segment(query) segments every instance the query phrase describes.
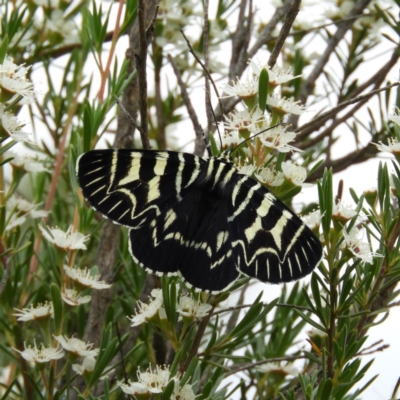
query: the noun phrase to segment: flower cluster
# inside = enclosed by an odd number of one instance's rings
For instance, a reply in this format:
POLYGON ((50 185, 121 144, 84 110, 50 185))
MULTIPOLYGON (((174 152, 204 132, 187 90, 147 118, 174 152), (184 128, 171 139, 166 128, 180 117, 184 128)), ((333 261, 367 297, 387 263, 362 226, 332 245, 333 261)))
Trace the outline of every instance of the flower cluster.
POLYGON ((0 64, 0 93, 2 93, 2 98, 8 95, 9 99, 5 104, 0 104, 0 122, 3 129, 9 136, 11 138, 16 141, 30 141, 30 134, 21 130, 25 124, 19 120, 12 112, 9 106, 16 103, 23 98, 25 102, 31 102, 33 99, 33 85, 27 78, 28 68, 14 64, 10 59, 5 58, 2 64, 0 64))
MULTIPOLYGON (((163 304, 163 297, 161 289, 152 289, 150 300, 149 304, 138 301, 138 312, 133 316, 127 318, 132 322, 131 326, 137 326, 149 321, 157 324, 161 320, 166 319, 166 313, 163 304)), ((191 321, 203 318, 208 314, 212 307, 210 304, 202 303, 186 295, 180 297, 176 311, 183 317, 189 318, 191 321)))
POLYGON ((239 173, 253 175, 261 183, 271 188, 280 195, 294 186, 304 186, 304 182, 307 176, 307 172, 305 168, 290 161, 282 162, 277 166, 276 161, 279 154, 284 154, 302 151, 293 145, 296 138, 296 133, 290 130, 288 126, 281 124, 277 124, 285 115, 290 114, 299 115, 304 111, 304 107, 288 99, 280 97, 276 89, 281 85, 285 84, 299 77, 291 74, 290 70, 283 71, 276 67, 271 69, 268 65, 263 65, 251 60, 250 65, 252 73, 242 80, 238 79, 224 88, 224 97, 238 96, 246 107, 242 110, 236 111, 225 117, 224 127, 226 132, 222 145, 223 149, 229 147, 234 148, 245 141, 247 147, 242 146, 240 156, 235 160, 239 173), (263 70, 268 74, 268 85, 263 89, 266 93, 266 104, 267 110, 263 111, 259 106, 260 76, 263 70), (279 189, 275 189, 282 186, 286 187, 279 189))
POLYGON ((174 383, 173 393, 171 395, 170 399, 175 400, 195 400, 195 395, 193 391, 192 386, 188 384, 180 385, 180 382, 177 376, 171 377, 170 369, 166 366, 157 366, 155 368, 149 367, 145 372, 141 372, 138 369, 137 375, 138 381, 136 382, 129 381, 126 383, 118 382, 118 386, 122 389, 124 393, 132 395, 161 394, 172 379, 174 383))
POLYGON ((33 204, 22 198, 15 197, 13 196, 7 201, 8 221, 6 228, 6 230, 10 230, 16 228, 14 227, 19 226, 26 222, 28 218, 36 219, 41 218, 47 217, 48 213, 47 211, 41 210, 38 209, 39 204, 33 204))
POLYGON ((372 263, 374 257, 382 257, 382 255, 372 252, 370 245, 366 242, 362 241, 362 230, 355 226, 348 232, 343 228, 344 247, 348 248, 355 257, 359 259, 365 263, 372 263))
POLYGON ((52 302, 45 302, 44 304, 40 303, 35 307, 31 304, 29 308, 23 308, 22 310, 16 309, 14 310, 18 311, 12 315, 16 316, 18 321, 23 321, 23 322, 35 320, 40 320, 47 319, 53 317, 54 311, 52 302))

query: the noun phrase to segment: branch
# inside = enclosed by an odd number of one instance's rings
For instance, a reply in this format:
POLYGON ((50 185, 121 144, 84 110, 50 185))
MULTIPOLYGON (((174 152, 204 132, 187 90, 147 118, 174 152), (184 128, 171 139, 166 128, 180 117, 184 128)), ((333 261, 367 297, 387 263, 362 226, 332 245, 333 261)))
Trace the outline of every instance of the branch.
POLYGON ((204 139, 202 128, 200 124, 186 88, 186 86, 182 79, 181 75, 172 57, 168 54, 168 59, 173 69, 177 79, 178 84, 180 88, 181 94, 182 99, 185 105, 188 112, 189 117, 192 122, 196 137, 194 154, 200 156, 202 155, 206 146, 204 139))
POLYGON ((148 118, 147 114, 148 110, 147 97, 147 46, 148 46, 146 25, 145 18, 146 16, 145 11, 144 0, 139 0, 138 7, 139 35, 139 52, 135 54, 138 79, 139 99, 139 105, 141 128, 140 132, 142 143, 144 149, 151 149, 148 134, 148 118))
POLYGON ((271 55, 270 56, 268 62, 269 67, 272 68, 276 63, 277 59, 286 40, 288 36, 294 22, 298 14, 300 5, 302 0, 294 0, 288 12, 285 20, 271 55))
POLYGON ((306 104, 308 97, 312 92, 316 81, 323 71, 324 68, 330 57, 335 50, 338 44, 343 38, 346 33, 351 27, 354 21, 350 17, 361 14, 370 2, 372 0, 358 0, 350 12, 348 16, 349 19, 344 22, 338 27, 336 32, 329 40, 326 48, 324 52, 320 57, 317 63, 305 82, 300 92, 299 99, 302 104, 306 104))
POLYGON ((226 374, 225 373, 225 378, 238 372, 245 371, 260 365, 277 362, 288 361, 295 361, 301 359, 305 359, 308 357, 304 355, 291 355, 293 356, 279 357, 271 358, 259 361, 253 363, 245 364, 240 367, 233 369, 226 374))
POLYGON ((355 97, 320 115, 309 122, 296 129, 295 132, 300 132, 296 139, 297 141, 301 141, 302 139, 321 127, 323 123, 332 118, 342 109, 347 105, 359 102, 366 98, 372 97, 372 95, 378 93, 383 90, 387 90, 399 84, 398 82, 380 89, 378 87, 384 80, 387 74, 397 62, 400 56, 400 50, 396 49, 392 55, 391 59, 378 71, 368 80, 361 85, 353 92, 353 96, 363 92, 365 90, 370 86, 373 85, 378 88, 363 96, 355 97))
MULTIPOLYGON (((208 71, 209 65, 209 0, 205 0, 204 3, 203 33, 203 43, 204 61, 204 65, 208 71)), ((213 123, 213 117, 211 100, 210 81, 209 77, 205 74, 205 106, 207 122, 207 126, 206 131, 207 133, 211 131, 213 123)))
MULTIPOLYGON (((339 118, 332 119, 332 124, 328 127, 322 132, 313 138, 306 142, 296 144, 296 146, 302 150, 306 149, 322 140, 327 136, 330 135, 335 128, 350 118, 354 116, 355 112, 359 109, 374 95, 380 92, 388 90, 396 86, 400 85, 400 82, 396 82, 383 88, 377 89, 370 92, 368 94, 356 97, 340 104, 336 107, 325 113, 321 115, 312 121, 295 130, 295 132, 300 131, 308 127, 316 127, 321 120, 324 121, 329 118, 330 119, 341 110, 348 105, 358 103, 356 106, 351 109, 343 116, 339 118)), ((305 131, 309 134, 309 128, 305 131)), ((301 135, 299 135, 301 140, 301 135)))
MULTIPOLYGON (((240 3, 237 23, 235 31, 232 36, 232 47, 231 58, 229 66, 229 72, 228 77, 229 81, 234 80, 237 75, 236 66, 245 60, 245 64, 248 58, 247 53, 247 48, 249 43, 248 32, 250 23, 249 22, 250 17, 246 17, 247 0, 242 0, 240 3)), ((251 3, 249 6, 249 14, 252 12, 251 3)))

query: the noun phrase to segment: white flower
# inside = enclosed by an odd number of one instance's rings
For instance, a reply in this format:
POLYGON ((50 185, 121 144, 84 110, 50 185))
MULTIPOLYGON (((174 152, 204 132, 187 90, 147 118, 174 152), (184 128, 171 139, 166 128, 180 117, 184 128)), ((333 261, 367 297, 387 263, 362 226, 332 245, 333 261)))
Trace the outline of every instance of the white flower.
MULTIPOLYGON (((124 393, 132 395, 149 394, 161 394, 171 380, 170 375, 169 366, 160 367, 157 364, 155 368, 150 367, 144 372, 137 371, 138 382, 133 382, 129 380, 128 383, 117 382, 118 386, 122 389, 124 393)), ((178 377, 173 377, 174 385, 174 389, 170 399, 175 400, 196 400, 191 385, 187 384, 180 388, 178 377)))
POLYGON ((53 302, 46 302, 44 303, 39 303, 34 307, 31 303, 30 308, 23 308, 22 310, 14 309, 18 312, 12 315, 16 316, 18 321, 23 321, 38 320, 53 317, 54 312, 53 307, 53 302))
POLYGON ((255 174, 255 176, 260 182, 268 185, 269 186, 275 187, 280 186, 283 184, 284 180, 284 175, 282 172, 274 170, 269 167, 260 167, 255 174))
POLYGON ((258 62, 253 61, 255 60, 250 60, 249 64, 255 75, 259 76, 263 68, 268 71, 269 81, 269 85, 276 86, 289 81, 297 78, 301 76, 301 75, 294 76, 291 72, 291 70, 284 71, 275 66, 271 69, 267 63, 263 65, 258 62))
POLYGON ((224 96, 221 96, 221 98, 225 98, 229 97, 236 96, 240 98, 245 98, 252 97, 258 93, 258 77, 254 76, 248 78, 242 82, 238 79, 230 85, 228 83, 223 90, 225 94, 224 96))
POLYGON ((286 132, 286 127, 280 125, 273 128, 267 130, 260 135, 259 134, 259 138, 263 145, 270 148, 275 149, 281 153, 285 153, 291 151, 302 151, 295 147, 288 144, 294 140, 296 136, 296 132, 286 132))
POLYGON ((238 132, 232 131, 228 133, 227 133, 221 138, 222 140, 221 148, 232 148, 236 147, 239 143, 243 141, 243 139, 240 139, 237 133, 238 132))
POLYGON ((66 232, 65 232, 58 228, 51 228, 47 227, 46 229, 39 225, 40 230, 41 230, 44 237, 50 242, 54 244, 58 247, 67 250, 77 250, 79 249, 86 250, 86 246, 84 243, 89 237, 77 232, 72 232, 72 226, 70 226, 66 232))
POLYGON ((8 111, 4 111, 4 106, 0 103, 0 122, 4 129, 10 136, 14 140, 19 142, 24 141, 31 141, 31 133, 21 131, 21 129, 25 124, 19 121, 17 117, 8 111))
POLYGON ((320 210, 315 210, 309 214, 304 216, 301 218, 306 225, 311 229, 317 228, 320 225, 322 217, 320 210))
POLYGON ((42 363, 48 362, 52 360, 56 360, 61 358, 64 356, 64 352, 62 349, 54 348, 48 348, 43 346, 43 343, 40 349, 38 349, 35 342, 34 347, 30 346, 26 347, 26 344, 24 343, 25 350, 23 351, 13 348, 20 353, 23 358, 29 362, 42 363))
POLYGON ((380 144, 374 144, 376 145, 378 150, 382 152, 389 152, 395 154, 400 154, 400 144, 396 138, 389 138, 388 141, 388 145, 384 145, 381 141, 380 144))
POLYGON ((60 9, 56 9, 51 12, 51 17, 46 20, 45 26, 48 30, 56 32, 61 35, 64 40, 64 44, 70 44, 79 43, 79 38, 76 27, 75 23, 71 20, 67 20, 64 15, 63 11, 60 9))
POLYGON ((212 308, 211 304, 202 303, 191 298, 192 297, 184 296, 180 298, 179 303, 177 307, 177 312, 183 316, 188 317, 195 319, 195 318, 200 319, 206 317, 209 313, 212 308))
POLYGON ((95 357, 99 354, 99 349, 92 347, 95 346, 91 343, 87 343, 75 337, 67 338, 65 336, 59 335, 54 337, 64 349, 68 352, 72 353, 77 356, 82 357, 95 357))
POLYGON ((382 257, 382 255, 378 254, 372 252, 370 247, 368 243, 362 241, 359 237, 361 232, 358 228, 354 226, 349 233, 343 228, 344 243, 356 257, 360 259, 365 263, 373 263, 373 257, 382 257))
POLYGON ((303 183, 307 177, 307 172, 305 168, 292 163, 288 161, 289 162, 282 162, 281 167, 282 167, 282 171, 287 180, 293 183, 294 185, 299 186, 303 185, 304 187, 303 183))
POLYGON ((196 397, 190 384, 186 384, 182 387, 180 387, 180 385, 179 381, 175 376, 173 379, 175 384, 174 387, 174 391, 171 397, 172 400, 195 400, 196 397))
POLYGON ((96 361, 95 357, 91 356, 88 356, 83 359, 82 365, 78 364, 72 364, 72 368, 77 374, 82 375, 83 375, 88 372, 93 372, 95 367, 96 361))
POLYGON ((151 295, 154 299, 148 304, 144 303, 140 301, 137 302, 138 310, 135 315, 127 318, 132 322, 131 326, 134 327, 146 322, 153 317, 159 312, 160 318, 163 318, 162 310, 166 311, 162 308, 163 302, 162 291, 159 289, 152 289, 151 295))
POLYGON ((258 367, 257 366, 257 370, 264 373, 271 372, 272 372, 284 375, 284 376, 288 375, 297 376, 299 372, 298 369, 292 366, 287 365, 283 367, 278 365, 270 364, 265 364, 258 367))
POLYGON ((13 229, 17 226, 20 226, 25 223, 27 219, 26 215, 22 215, 18 217, 17 218, 16 214, 12 214, 11 218, 8 220, 6 228, 6 231, 9 231, 13 229))
POLYGON ((251 112, 246 109, 241 111, 235 111, 235 113, 230 113, 228 118, 225 115, 225 124, 224 122, 225 129, 232 130, 249 129, 251 126, 262 122, 264 118, 263 113, 260 108, 257 107, 254 111, 251 112))
POLYGON ((237 170, 239 174, 251 176, 254 172, 256 168, 254 165, 250 164, 247 165, 237 166, 237 170))
POLYGON ((10 60, 6 58, 2 64, 0 64, 0 86, 6 90, 26 98, 31 98, 34 92, 33 89, 33 85, 26 77, 28 71, 30 67, 26 68, 15 64, 10 60))
POLYGON ((91 298, 91 296, 87 295, 83 296, 74 289, 69 289, 64 287, 61 293, 62 300, 66 303, 71 306, 77 306, 90 302, 91 298))
POLYGON ((293 114, 298 115, 302 114, 305 109, 305 107, 297 103, 300 103, 298 102, 294 102, 288 99, 284 98, 279 98, 271 96, 268 96, 267 103, 269 105, 274 109, 279 110, 283 113, 289 113, 293 114))
POLYGON ((43 218, 47 216, 49 212, 42 210, 37 210, 38 204, 33 204, 24 199, 13 196, 7 201, 7 209, 12 212, 11 216, 7 223, 6 230, 8 231, 14 228, 14 227, 22 225, 26 221, 26 217, 37 218, 43 218))
POLYGON ((168 383, 170 379, 170 372, 168 366, 161 367, 157 365, 154 371, 151 366, 145 372, 141 372, 138 370, 137 374, 138 378, 138 382, 132 382, 130 381, 126 384, 121 382, 117 382, 117 383, 125 393, 135 395, 133 394, 138 394, 151 393, 156 394, 161 393, 168 383))
POLYGON ((17 211, 22 212, 20 213, 28 214, 34 218, 43 218, 47 216, 48 215, 48 211, 41 210, 37 210, 38 205, 40 204, 34 204, 22 198, 14 196, 13 196, 7 201, 7 206, 12 209, 15 207, 17 211))
POLYGON ((71 268, 65 265, 64 266, 64 270, 69 277, 80 285, 89 288, 98 289, 98 290, 110 288, 112 285, 99 280, 100 276, 98 275, 92 275, 90 270, 86 267, 83 269, 76 267, 71 268))
POLYGON ((163 367, 156 365, 155 370, 153 370, 151 366, 144 372, 140 372, 139 369, 137 374, 138 378, 138 381, 147 387, 148 391, 152 393, 162 393, 163 388, 165 388, 168 383, 170 379, 170 372, 168 367, 164 365, 163 367))
POLYGON ((8 158, 12 157, 14 159, 9 162, 14 166, 22 168, 28 172, 52 172, 43 166, 43 162, 41 162, 36 158, 30 156, 26 154, 19 154, 12 151, 8 151, 4 153, 4 158, 8 158))
POLYGON ((128 383, 117 382, 117 385, 121 388, 124 393, 131 395, 142 394, 149 393, 148 387, 144 384, 139 382, 133 382, 130 380, 128 380, 128 383))
POLYGON ((338 202, 333 204, 332 214, 332 218, 333 217, 347 221, 354 217, 357 213, 351 206, 344 204, 340 199, 338 202))

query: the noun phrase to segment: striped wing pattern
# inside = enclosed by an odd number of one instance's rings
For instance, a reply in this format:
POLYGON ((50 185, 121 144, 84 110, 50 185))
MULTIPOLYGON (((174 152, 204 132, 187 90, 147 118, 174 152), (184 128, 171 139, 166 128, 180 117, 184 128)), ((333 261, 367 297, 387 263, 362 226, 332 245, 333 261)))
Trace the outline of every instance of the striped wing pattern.
POLYGON ((189 285, 197 289, 217 293, 230 287, 242 273, 265 282, 285 282, 301 278, 311 272, 320 261, 322 254, 321 244, 308 227, 289 209, 266 189, 250 177, 239 174, 226 153, 206 160, 190 154, 165 151, 126 150, 95 150, 82 155, 77 162, 77 177, 84 196, 93 207, 106 217, 129 228, 130 250, 134 261, 149 271, 158 274, 180 275, 189 285))

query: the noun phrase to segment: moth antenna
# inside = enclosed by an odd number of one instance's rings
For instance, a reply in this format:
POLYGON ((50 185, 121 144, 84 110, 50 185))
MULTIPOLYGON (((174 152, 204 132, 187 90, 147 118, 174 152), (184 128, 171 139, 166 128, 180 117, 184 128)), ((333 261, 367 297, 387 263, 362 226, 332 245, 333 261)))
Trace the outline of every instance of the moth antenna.
MULTIPOLYGON (((206 93, 210 107, 210 110, 212 114, 218 134, 220 142, 220 146, 222 149, 222 137, 219 128, 218 123, 213 107, 212 107, 210 94, 206 91, 206 93)), ((208 155, 211 156, 211 154, 208 155)))
POLYGON ((284 123, 279 123, 275 125, 265 129, 244 140, 241 142, 230 151, 230 155, 231 154, 244 143, 249 140, 254 138, 254 137, 258 136, 263 133, 267 131, 275 128, 281 125, 288 125, 284 123))
MULTIPOLYGON (((217 87, 208 69, 195 52, 190 42, 186 36, 185 36, 184 32, 181 28, 180 31, 186 42, 190 52, 196 60, 201 66, 204 72, 210 81, 216 94, 221 111, 221 115, 224 115, 224 110, 217 87)), ((212 106, 211 110, 215 120, 217 123, 217 120, 214 112, 212 108, 212 106)), ((211 155, 211 151, 209 147, 208 146, 207 149, 207 153, 208 151, 210 156, 211 155)), ((220 139, 222 146, 222 141, 220 133, 218 131, 220 139)), ((206 141, 207 145, 209 146, 207 139, 206 141)), ((211 101, 210 100, 210 104, 211 106, 211 101)), ((204 131, 203 134, 204 136, 204 131)))

